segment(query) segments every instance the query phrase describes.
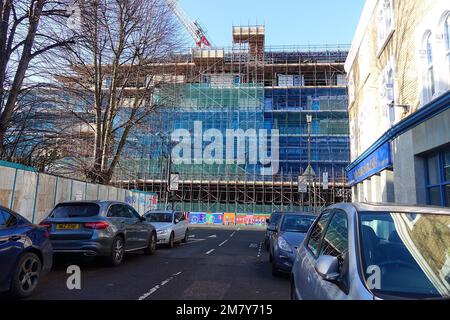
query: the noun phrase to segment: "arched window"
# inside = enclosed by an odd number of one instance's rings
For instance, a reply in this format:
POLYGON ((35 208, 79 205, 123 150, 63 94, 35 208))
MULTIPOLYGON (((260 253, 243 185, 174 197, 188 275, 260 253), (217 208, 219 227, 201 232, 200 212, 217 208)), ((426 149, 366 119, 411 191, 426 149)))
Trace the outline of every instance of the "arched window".
POLYGON ((431 101, 436 92, 435 79, 434 64, 433 55, 432 34, 429 30, 424 37, 423 46, 423 50, 425 54, 425 75, 426 84, 425 88, 426 92, 426 102, 431 101))

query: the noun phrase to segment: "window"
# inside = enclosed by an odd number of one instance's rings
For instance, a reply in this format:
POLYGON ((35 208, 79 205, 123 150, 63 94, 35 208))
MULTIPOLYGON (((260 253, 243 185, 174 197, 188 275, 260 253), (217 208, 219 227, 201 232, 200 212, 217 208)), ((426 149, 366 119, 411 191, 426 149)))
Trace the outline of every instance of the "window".
POLYGON ((393 12, 393 5, 392 0, 381 0, 378 10, 377 32, 378 36, 378 47, 380 51, 383 48, 387 40, 391 33, 394 29, 393 12))
POLYGON ((436 92, 435 81, 434 62, 433 55, 432 34, 429 30, 425 36, 424 41, 422 46, 425 57, 425 87, 425 102, 431 101, 436 92))
POLYGON ((61 218, 82 217, 93 217, 99 214, 100 209, 98 205, 94 203, 67 203, 65 204, 61 204, 56 206, 52 212, 50 216, 53 218, 61 218))
POLYGON ((324 234, 329 220, 331 215, 331 212, 327 211, 322 214, 322 215, 314 226, 309 239, 308 242, 308 247, 313 254, 313 255, 317 257, 320 249, 320 244, 322 240, 324 234))
POLYGON ((13 215, 6 211, 0 209, 0 230, 3 229, 14 227, 17 223, 17 218, 13 215))
POLYGON ((328 255, 336 257, 343 259, 348 249, 348 229, 347 216, 345 212, 338 211, 334 215, 327 229, 320 252, 320 255, 328 255))
POLYGON ((376 295, 388 295, 400 298, 414 299, 437 298, 448 298, 450 294, 450 269, 446 265, 450 244, 448 240, 450 237, 449 218, 444 215, 413 213, 385 212, 359 212, 359 230, 360 252, 362 263, 362 269, 369 288, 376 295), (373 275, 378 275, 378 281, 374 281, 373 275))
MULTIPOLYGON (((447 68, 449 79, 450 82, 450 13, 450 12, 448 13, 444 23, 444 37, 446 53, 447 68)), ((449 83, 449 87, 450 85, 450 83, 449 83)))
POLYGON ((427 204, 432 205, 450 207, 450 147, 430 155, 425 158, 426 179, 427 199, 427 204))
POLYGON ((128 211, 128 207, 121 205, 112 205, 110 208, 108 213, 108 217, 115 218, 130 218, 132 217, 130 212, 128 211))
POLYGON ((127 206, 129 216, 136 219, 140 219, 140 216, 137 211, 133 208, 129 206, 128 208, 127 206))
POLYGON ((393 62, 390 62, 386 68, 383 73, 381 88, 381 98, 383 102, 383 114, 386 119, 386 122, 389 128, 393 126, 396 122, 395 107, 394 108, 395 100, 395 73, 393 65, 393 62))

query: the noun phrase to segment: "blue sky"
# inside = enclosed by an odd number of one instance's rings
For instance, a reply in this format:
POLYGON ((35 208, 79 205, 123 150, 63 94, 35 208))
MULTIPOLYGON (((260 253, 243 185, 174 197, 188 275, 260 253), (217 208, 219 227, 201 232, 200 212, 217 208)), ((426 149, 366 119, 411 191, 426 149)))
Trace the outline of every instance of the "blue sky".
POLYGON ((266 44, 271 45, 292 45, 351 44, 356 27, 364 5, 365 0, 179 0, 182 7, 192 19, 198 19, 201 24, 208 32, 209 37, 215 46, 231 46, 231 25, 266 24, 266 44))

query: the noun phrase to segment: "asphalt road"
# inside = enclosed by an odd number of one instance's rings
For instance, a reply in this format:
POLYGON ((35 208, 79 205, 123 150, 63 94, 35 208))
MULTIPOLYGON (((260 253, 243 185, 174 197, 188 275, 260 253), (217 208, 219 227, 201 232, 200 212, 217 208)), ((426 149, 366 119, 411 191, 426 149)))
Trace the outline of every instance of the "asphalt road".
POLYGON ((146 256, 142 253, 138 252, 127 255, 122 265, 114 268, 106 267, 97 259, 92 259, 69 257, 56 258, 52 272, 41 280, 39 287, 31 299, 65 299, 74 300, 81 299, 162 300, 285 300, 289 299, 289 281, 287 277, 273 278, 267 254, 262 243, 264 235, 262 231, 231 229, 192 228, 190 240, 187 244, 176 245, 174 249, 159 248, 154 256, 146 256), (69 276, 66 272, 68 265, 77 264, 81 269, 81 290, 69 290, 65 284, 69 276))

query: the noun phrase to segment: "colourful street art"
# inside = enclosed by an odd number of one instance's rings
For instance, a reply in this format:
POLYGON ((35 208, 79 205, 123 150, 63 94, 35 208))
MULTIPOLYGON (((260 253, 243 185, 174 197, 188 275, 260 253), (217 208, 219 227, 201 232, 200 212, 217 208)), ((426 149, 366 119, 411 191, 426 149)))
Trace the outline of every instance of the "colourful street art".
POLYGON ((186 215, 191 225, 192 224, 197 224, 220 225, 229 225, 264 226, 266 225, 266 219, 270 218, 270 214, 259 214, 251 215, 243 213, 221 213, 199 212, 187 212, 186 215))
POLYGON ((223 216, 223 224, 226 225, 235 225, 236 221, 236 217, 235 213, 224 213, 223 216))

